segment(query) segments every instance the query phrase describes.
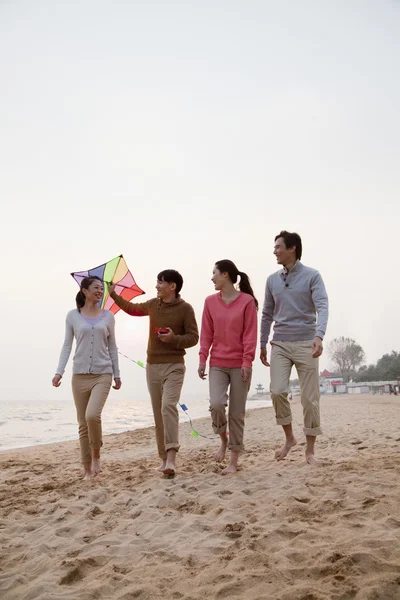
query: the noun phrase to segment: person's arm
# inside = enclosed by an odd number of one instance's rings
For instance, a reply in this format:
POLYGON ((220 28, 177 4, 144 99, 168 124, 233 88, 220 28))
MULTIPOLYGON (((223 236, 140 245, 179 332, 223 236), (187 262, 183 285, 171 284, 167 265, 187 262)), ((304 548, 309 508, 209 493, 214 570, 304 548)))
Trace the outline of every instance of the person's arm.
POLYGON ((69 313, 66 318, 65 329, 65 337, 64 341, 60 355, 59 361, 56 372, 56 375, 63 376, 64 372, 70 356, 72 348, 74 336, 74 332, 73 327, 69 313))
POLYGON ((187 304, 184 319, 184 329, 185 333, 180 335, 178 334, 173 334, 168 342, 176 347, 176 348, 181 349, 189 348, 194 346, 198 343, 199 337, 197 324, 193 308, 187 304))
POLYGON ((261 322, 260 335, 260 348, 265 349, 268 342, 270 332, 272 324, 275 305, 274 299, 269 285, 269 277, 266 283, 264 303, 263 305, 261 322))
POLYGON ((325 286, 321 276, 319 272, 316 272, 311 281, 311 290, 312 298, 317 315, 317 324, 315 336, 323 340, 325 335, 328 321, 329 307, 328 298, 325 286))
POLYGON ((202 317, 201 331, 200 340, 199 363, 202 367, 206 365, 210 349, 212 345, 214 336, 214 326, 211 314, 206 300, 205 302, 202 317))
POLYGON ((111 317, 111 321, 108 339, 108 349, 113 369, 113 374, 115 379, 120 379, 120 375, 118 353, 118 349, 116 344, 115 329, 115 321, 114 314, 110 313, 111 317))
POLYGON ((257 344, 257 312, 255 302, 251 300, 247 305, 245 309, 244 320, 243 345, 243 353, 242 366, 251 369, 255 356, 255 352, 257 344))
POLYGON ((132 316, 149 316, 149 301, 141 303, 133 303, 127 300, 118 295, 114 290, 114 286, 110 287, 110 295, 117 305, 120 308, 126 313, 132 316))

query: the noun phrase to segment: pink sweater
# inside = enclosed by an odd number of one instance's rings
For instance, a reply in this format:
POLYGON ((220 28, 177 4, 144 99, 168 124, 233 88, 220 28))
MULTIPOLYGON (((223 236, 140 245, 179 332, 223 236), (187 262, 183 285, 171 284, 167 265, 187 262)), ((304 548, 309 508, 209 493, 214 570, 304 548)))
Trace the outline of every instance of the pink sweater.
POLYGON ((203 312, 200 342, 200 364, 205 366, 211 347, 210 367, 232 368, 251 367, 254 359, 257 340, 257 313, 254 299, 250 294, 241 293, 231 304, 227 304, 221 299, 221 294, 217 293, 206 298, 203 312))

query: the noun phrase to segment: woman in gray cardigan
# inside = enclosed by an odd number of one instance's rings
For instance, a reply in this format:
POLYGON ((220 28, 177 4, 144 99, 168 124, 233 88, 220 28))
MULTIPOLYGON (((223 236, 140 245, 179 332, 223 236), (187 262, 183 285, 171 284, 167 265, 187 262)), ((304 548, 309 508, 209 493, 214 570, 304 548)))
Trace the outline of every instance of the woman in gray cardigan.
POLYGON ((74 338, 77 342, 73 362, 72 390, 76 407, 79 427, 79 437, 82 461, 85 472, 84 479, 89 479, 100 473, 100 449, 103 443, 102 438, 101 413, 108 396, 114 375, 115 384, 113 388, 117 390, 121 387, 118 359, 118 353, 115 337, 115 321, 113 313, 98 307, 104 292, 102 280, 95 276, 83 278, 81 288, 76 297, 76 308, 67 314, 65 339, 56 373, 52 381, 53 386, 59 387, 70 355, 74 338))

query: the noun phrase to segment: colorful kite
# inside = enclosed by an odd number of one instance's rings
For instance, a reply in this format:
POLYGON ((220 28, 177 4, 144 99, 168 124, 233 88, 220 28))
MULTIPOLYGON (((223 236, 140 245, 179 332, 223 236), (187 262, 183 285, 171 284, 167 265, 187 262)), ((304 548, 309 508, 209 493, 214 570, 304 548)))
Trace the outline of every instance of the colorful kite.
POLYGON ((122 254, 121 255, 104 264, 86 271, 76 272, 70 273, 79 286, 83 278, 89 276, 97 276, 104 282, 104 292, 102 300, 99 302, 99 306, 109 310, 115 315, 120 309, 109 295, 108 289, 108 285, 112 283, 115 284, 115 290, 118 295, 129 301, 136 297, 145 293, 136 283, 134 278, 127 266, 122 254))

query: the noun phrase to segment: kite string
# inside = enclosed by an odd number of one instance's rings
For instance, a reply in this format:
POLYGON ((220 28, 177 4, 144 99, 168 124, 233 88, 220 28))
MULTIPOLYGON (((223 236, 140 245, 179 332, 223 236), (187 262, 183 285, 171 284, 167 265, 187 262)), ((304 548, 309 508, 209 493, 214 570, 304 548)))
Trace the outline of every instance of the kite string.
MULTIPOLYGON (((219 436, 212 436, 214 437, 204 435, 200 433, 194 428, 192 420, 188 412, 188 410, 185 404, 178 403, 180 407, 185 414, 188 418, 192 430, 191 433, 194 437, 202 437, 206 439, 214 440, 219 439, 219 436)), ((118 350, 118 354, 119 354, 132 362, 137 365, 145 369, 147 367, 140 361, 136 361, 132 359, 118 350)))

